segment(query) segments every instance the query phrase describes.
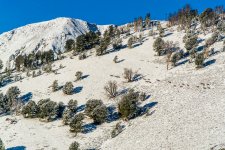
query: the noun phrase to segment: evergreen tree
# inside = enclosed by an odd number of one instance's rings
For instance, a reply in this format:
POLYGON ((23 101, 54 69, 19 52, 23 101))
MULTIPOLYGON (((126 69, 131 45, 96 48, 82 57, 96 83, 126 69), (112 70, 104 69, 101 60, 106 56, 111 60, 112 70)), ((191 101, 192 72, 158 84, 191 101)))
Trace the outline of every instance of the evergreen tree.
POLYGON ((136 113, 138 108, 138 97, 139 97, 138 93, 136 93, 132 90, 127 93, 129 94, 124 95, 118 104, 118 108, 119 112, 123 118, 125 118, 129 119, 135 116, 136 113))
POLYGON ((25 118, 37 118, 39 114, 39 110, 40 111, 38 106, 37 105, 34 101, 29 101, 22 109, 22 114, 24 117, 25 118))
POLYGON ((0 72, 3 68, 3 62, 0 58, 0 72))
POLYGON ((92 113, 92 115, 91 115, 94 121, 94 123, 100 124, 105 122, 105 121, 107 117, 108 112, 107 111, 107 107, 104 105, 99 105, 96 107, 95 108, 92 113))
POLYGON ((92 114, 94 110, 97 106, 99 106, 103 105, 103 102, 100 100, 88 100, 86 104, 85 110, 85 114, 87 114, 87 116, 92 117, 92 114))
POLYGON ((73 86, 72 82, 66 82, 66 83, 63 88, 63 92, 64 94, 71 95, 73 92, 73 86))
POLYGON ((67 52, 71 51, 75 49, 75 41, 72 39, 70 39, 66 41, 66 43, 65 48, 67 52))
POLYGON ((158 54, 156 55, 160 56, 164 53, 165 43, 163 39, 159 37, 155 40, 155 41, 153 45, 154 51, 158 54))
POLYGON ((79 146, 80 148, 80 144, 79 143, 75 141, 76 142, 74 142, 70 145, 69 150, 80 150, 79 146))
POLYGON ((83 122, 84 116, 84 115, 80 113, 80 114, 75 115, 72 119, 69 125, 70 127, 70 131, 76 133, 76 134, 82 131, 83 122))
POLYGON ((5 147, 3 142, 0 137, 0 150, 5 150, 5 147))
POLYGON ((53 92, 57 91, 59 87, 58 82, 59 81, 55 80, 52 85, 52 90, 53 92))
POLYGON ((199 54, 198 53, 195 59, 195 62, 196 68, 201 68, 203 66, 204 62, 204 54, 202 53, 199 54))

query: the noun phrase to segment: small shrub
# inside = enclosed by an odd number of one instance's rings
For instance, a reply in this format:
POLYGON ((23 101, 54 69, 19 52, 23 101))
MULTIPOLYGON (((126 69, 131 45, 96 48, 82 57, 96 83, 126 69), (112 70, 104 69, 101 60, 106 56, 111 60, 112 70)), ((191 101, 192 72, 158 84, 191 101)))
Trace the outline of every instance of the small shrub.
POLYGON ((5 147, 3 142, 0 137, 0 150, 5 150, 5 147))
POLYGON ((63 93, 67 95, 72 95, 73 91, 73 86, 72 82, 66 82, 66 83, 63 88, 63 93))
POLYGON ((77 71, 75 75, 76 77, 76 81, 78 81, 82 79, 83 73, 81 71, 77 71))
POLYGON ((107 111, 107 107, 104 105, 100 105, 98 106, 94 109, 92 113, 92 117, 94 121, 94 123, 100 124, 105 122, 105 121, 107 117, 108 112, 107 111))
POLYGON ((123 130, 123 127, 120 122, 118 123, 117 123, 115 127, 112 131, 111 133, 111 137, 114 138, 120 134, 123 130))
POLYGON ((203 66, 204 62, 204 54, 202 53, 198 54, 197 53, 195 60, 196 69, 197 68, 201 68, 203 66))
POLYGON ((139 97, 138 93, 137 93, 132 90, 131 90, 127 93, 129 94, 124 95, 118 104, 118 108, 119 112, 123 118, 125 118, 129 119, 135 116, 136 113, 138 108, 138 97, 139 97))
POLYGON ((80 144, 79 143, 75 141, 76 142, 71 143, 70 148, 69 146, 69 150, 80 150, 79 146, 80 148, 80 144))
POLYGON ((55 80, 52 85, 52 91, 55 92, 59 89, 58 81, 56 80, 55 80))
POLYGON ((159 37, 158 37, 153 44, 154 51, 156 52, 158 56, 160 56, 164 53, 165 43, 163 39, 159 37))
POLYGON ((134 73, 132 70, 133 69, 129 69, 125 68, 124 71, 124 79, 128 80, 126 81, 128 82, 132 82, 133 81, 134 73))
POLYGON ((79 60, 83 60, 87 58, 86 54, 84 53, 83 53, 79 55, 79 60))
POLYGON ((39 117, 44 121, 52 121, 58 118, 59 114, 59 105, 55 102, 54 102, 49 99, 42 99, 44 100, 40 100, 37 104, 40 110, 39 117))
POLYGON ((76 134, 82 131, 83 122, 84 116, 84 115, 80 113, 80 114, 75 115, 72 119, 69 125, 70 127, 70 131, 76 133, 76 134))
POLYGON ((104 88, 106 93, 109 98, 113 98, 117 96, 117 89, 118 87, 116 81, 109 81, 105 87, 104 88))
POLYGON ((146 99, 146 93, 142 92, 141 93, 139 96, 139 100, 141 101, 145 101, 146 99))
POLYGON ((133 37, 130 37, 127 44, 128 48, 131 48, 129 49, 133 48, 134 41, 133 37))
POLYGON ((115 56, 113 60, 114 63, 117 63, 118 59, 118 56, 115 56))
POLYGON ((78 104, 77 100, 73 100, 71 99, 68 103, 67 108, 73 112, 76 113, 77 108, 78 104))
POLYGON ((177 61, 180 59, 180 54, 176 52, 172 54, 170 60, 172 64, 172 66, 176 66, 177 61))
POLYGON ((92 99, 94 100, 88 100, 86 104, 85 113, 88 115, 86 116, 92 117, 92 114, 94 110, 97 106, 99 106, 103 105, 103 102, 100 100, 96 100, 92 99))
POLYGON ((74 115, 74 111, 73 113, 70 109, 66 109, 63 113, 62 118, 64 126, 65 125, 69 125, 71 121, 75 114, 74 115))
POLYGON ((38 106, 37 105, 34 101, 29 101, 22 109, 22 114, 24 118, 37 118, 39 114, 39 110, 40 111, 38 106))
POLYGON ((198 45, 197 41, 198 37, 197 36, 194 36, 190 37, 190 38, 186 40, 185 47, 187 51, 188 52, 198 45))

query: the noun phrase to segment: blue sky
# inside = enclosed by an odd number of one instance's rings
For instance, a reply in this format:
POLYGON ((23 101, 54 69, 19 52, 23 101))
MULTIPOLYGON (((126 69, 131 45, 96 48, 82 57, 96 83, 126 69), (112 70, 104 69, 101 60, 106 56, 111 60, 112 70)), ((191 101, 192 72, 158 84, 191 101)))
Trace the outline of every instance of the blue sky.
POLYGON ((225 0, 0 0, 0 33, 31 23, 53 19, 59 17, 69 17, 82 19, 93 23, 102 24, 118 24, 118 25, 132 21, 134 17, 143 16, 148 12, 150 12, 153 19, 165 19, 167 14, 175 11, 179 8, 188 3, 194 8, 198 8, 200 12, 201 11, 208 7, 214 7, 218 5, 225 5, 225 0))

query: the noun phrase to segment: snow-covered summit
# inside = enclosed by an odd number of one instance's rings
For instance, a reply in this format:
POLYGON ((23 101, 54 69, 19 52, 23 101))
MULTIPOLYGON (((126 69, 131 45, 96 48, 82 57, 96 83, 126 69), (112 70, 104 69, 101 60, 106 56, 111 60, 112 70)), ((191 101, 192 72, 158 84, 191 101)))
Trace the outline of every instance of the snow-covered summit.
POLYGON ((86 33, 90 31, 97 31, 104 32, 109 25, 98 25, 87 22, 79 19, 65 18, 57 18, 52 20, 38 23, 30 24, 4 33, 0 35, 0 57, 4 62, 8 60, 8 58, 12 55, 20 52, 29 53, 33 51, 46 51, 51 49, 56 52, 60 51, 64 51, 65 42, 69 39, 74 39, 80 35, 86 33))

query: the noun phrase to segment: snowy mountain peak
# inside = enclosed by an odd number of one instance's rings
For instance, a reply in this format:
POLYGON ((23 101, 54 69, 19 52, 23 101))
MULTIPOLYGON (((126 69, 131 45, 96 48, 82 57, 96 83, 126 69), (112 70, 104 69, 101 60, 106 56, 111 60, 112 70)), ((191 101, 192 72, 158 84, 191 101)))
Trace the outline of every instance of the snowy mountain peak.
POLYGON ((94 24, 78 19, 66 18, 62 17, 51 20, 38 23, 30 24, 4 33, 0 35, 0 57, 5 63, 12 54, 25 53, 29 53, 33 51, 46 51, 51 49, 56 52, 60 51, 64 51, 65 42, 69 39, 74 39, 80 35, 84 34, 90 31, 94 31, 94 32, 98 31, 103 32, 107 29, 109 25, 98 25, 94 24))

